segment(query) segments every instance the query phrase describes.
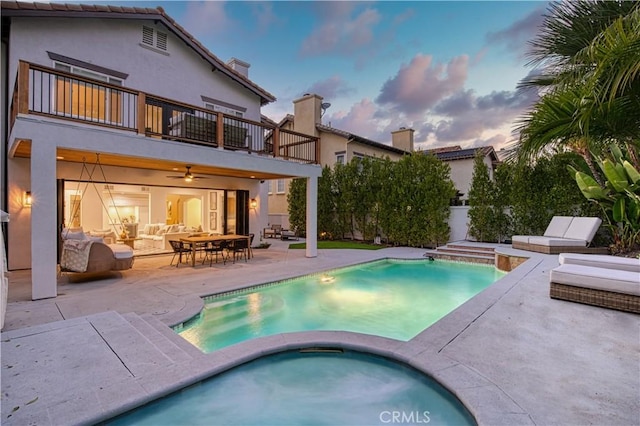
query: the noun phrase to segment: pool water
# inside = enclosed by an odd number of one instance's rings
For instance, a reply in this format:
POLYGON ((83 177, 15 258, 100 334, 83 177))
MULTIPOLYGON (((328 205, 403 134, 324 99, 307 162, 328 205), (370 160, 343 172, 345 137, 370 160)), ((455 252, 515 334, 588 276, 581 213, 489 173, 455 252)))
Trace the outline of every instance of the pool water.
POLYGON ((493 266, 422 260, 416 261, 384 260, 305 277, 225 295, 206 298, 204 311, 197 319, 176 330, 181 336, 205 352, 211 352, 221 348, 254 338, 288 332, 320 330, 349 331, 376 335, 405 341, 409 340, 503 276, 503 272, 497 271, 493 266))
POLYGON ((474 419, 457 399, 442 386, 412 368, 380 357, 353 352, 337 353, 309 353, 287 352, 262 358, 240 366, 144 406, 106 423, 112 425, 317 425, 366 425, 385 424, 476 425, 474 419))

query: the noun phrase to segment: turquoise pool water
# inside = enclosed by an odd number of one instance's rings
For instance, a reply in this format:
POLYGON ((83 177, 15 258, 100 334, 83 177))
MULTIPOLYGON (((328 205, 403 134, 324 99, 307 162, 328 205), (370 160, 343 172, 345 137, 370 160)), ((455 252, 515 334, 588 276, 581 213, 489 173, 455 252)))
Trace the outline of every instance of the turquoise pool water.
POLYGON ((107 425, 286 425, 380 425, 388 424, 475 425, 474 419, 457 399, 439 384, 411 368, 376 356, 350 352, 301 354, 296 352, 288 352, 262 358, 240 366, 107 422, 107 425))
POLYGON ((365 333, 407 341, 440 319, 504 275, 492 266, 457 263, 444 261, 416 261, 384 260, 305 277, 206 299, 205 308, 199 317, 176 332, 206 353, 253 338, 288 332, 319 330, 333 330, 365 333))

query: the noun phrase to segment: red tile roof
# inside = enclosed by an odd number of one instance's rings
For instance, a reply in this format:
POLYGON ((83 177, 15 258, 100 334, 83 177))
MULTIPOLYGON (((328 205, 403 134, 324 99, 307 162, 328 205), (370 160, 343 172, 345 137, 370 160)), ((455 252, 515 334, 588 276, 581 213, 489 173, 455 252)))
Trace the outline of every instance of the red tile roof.
POLYGON ((233 69, 211 52, 165 12, 162 7, 150 8, 119 6, 52 3, 0 1, 2 16, 22 16, 45 17, 57 16, 66 17, 140 19, 158 20, 216 68, 261 97, 262 105, 276 100, 276 97, 240 73, 233 69))

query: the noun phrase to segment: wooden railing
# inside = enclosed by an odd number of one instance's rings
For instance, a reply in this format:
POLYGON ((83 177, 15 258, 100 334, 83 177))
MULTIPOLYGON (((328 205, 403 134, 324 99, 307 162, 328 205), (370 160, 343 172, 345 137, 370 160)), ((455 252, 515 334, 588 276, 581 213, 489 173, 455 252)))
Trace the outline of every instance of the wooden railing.
POLYGON ((257 122, 169 99, 26 62, 20 61, 10 112, 10 123, 11 129, 18 114, 28 114, 41 115, 144 134, 148 137, 226 149, 247 151, 297 162, 318 164, 319 160, 319 138, 279 128, 275 126, 257 122))

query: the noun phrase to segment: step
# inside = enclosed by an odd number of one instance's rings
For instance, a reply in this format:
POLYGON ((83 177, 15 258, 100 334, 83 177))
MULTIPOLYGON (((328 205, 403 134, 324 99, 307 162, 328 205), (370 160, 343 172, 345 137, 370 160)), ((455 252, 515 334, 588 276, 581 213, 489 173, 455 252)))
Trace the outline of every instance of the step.
POLYGON ((449 248, 460 249, 466 249, 480 251, 484 251, 493 253, 495 251, 495 247, 484 246, 478 245, 472 245, 452 244, 448 244, 445 246, 449 248))
POLYGON ((198 348, 183 338, 173 329, 151 314, 146 314, 141 316, 146 322, 156 329, 159 333, 163 335, 175 345, 177 346, 193 358, 196 358, 205 354, 198 348))
POLYGON ((440 247, 435 250, 439 253, 446 253, 466 255, 484 256, 493 260, 494 254, 493 252, 481 251, 470 249, 452 248, 444 247, 440 247))
MULTIPOLYGON (((159 330, 156 325, 152 325, 153 318, 144 318, 134 313, 129 313, 121 315, 136 329, 152 344, 168 358, 173 363, 189 362, 194 356, 159 330)), ((162 324, 169 332, 175 335, 179 339, 183 340, 167 326, 162 324)))
POLYGON ((122 315, 114 311, 103 312, 86 318, 120 360, 134 376, 157 373, 159 368, 164 368, 173 364, 172 359, 126 318, 122 315))
POLYGON ((464 254, 448 253, 444 253, 433 250, 425 253, 424 255, 425 257, 430 256, 436 259, 456 261, 460 261, 473 263, 486 264, 494 264, 495 261, 493 256, 490 257, 485 255, 464 254))

